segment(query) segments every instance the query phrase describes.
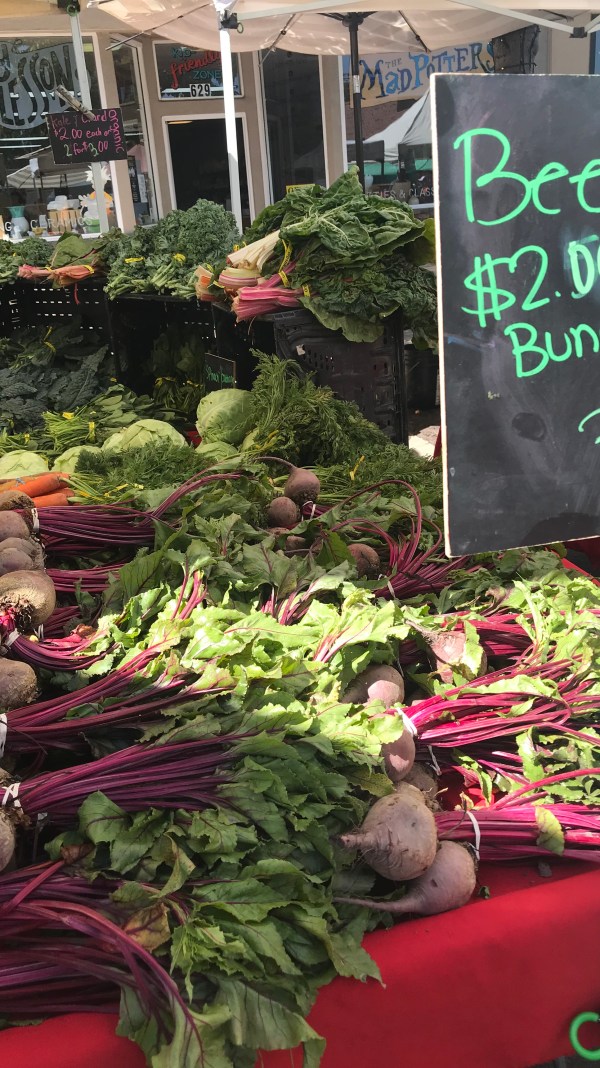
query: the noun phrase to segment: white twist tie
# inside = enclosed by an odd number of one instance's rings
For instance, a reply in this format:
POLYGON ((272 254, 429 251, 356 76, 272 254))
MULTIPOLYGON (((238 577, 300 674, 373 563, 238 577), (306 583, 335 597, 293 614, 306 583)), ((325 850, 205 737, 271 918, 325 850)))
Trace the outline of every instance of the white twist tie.
POLYGON ((430 745, 428 749, 432 765, 437 775, 441 774, 441 769, 438 763, 432 748, 430 745))
POLYGON ((4 641, 4 645, 6 649, 9 649, 20 636, 19 630, 13 629, 4 641))
POLYGON ((6 714, 0 714, 0 760, 4 754, 7 734, 8 723, 6 714))
POLYGON ((392 599, 396 599, 396 595, 390 579, 388 577, 387 582, 387 587, 389 591, 392 598, 392 599))
POLYGON ((315 517, 316 509, 316 503, 312 501, 307 501, 306 503, 311 505, 311 509, 309 517, 308 516, 309 521, 313 519, 315 517))
POLYGON ((480 857, 481 829, 473 813, 470 809, 466 809, 465 811, 472 823, 474 830, 475 837, 474 848, 476 858, 479 863, 480 857))
POLYGON ((20 786, 20 782, 14 782, 4 789, 2 800, 2 807, 6 807, 10 802, 16 808, 22 808, 18 795, 20 786))
POLYGON ((406 713, 403 709, 396 709, 395 710, 398 716, 402 719, 404 727, 414 736, 416 737, 418 733, 417 729, 414 723, 406 713))
POLYGON ((40 529, 39 518, 39 514, 38 509, 34 507, 31 509, 32 529, 32 533, 38 533, 40 529))

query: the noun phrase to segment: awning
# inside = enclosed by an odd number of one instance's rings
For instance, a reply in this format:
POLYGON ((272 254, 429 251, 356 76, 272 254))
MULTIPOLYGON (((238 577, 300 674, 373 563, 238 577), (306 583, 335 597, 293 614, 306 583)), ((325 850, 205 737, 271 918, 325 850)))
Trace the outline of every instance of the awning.
MULTIPOLYGON (((232 51, 239 52, 267 49, 275 45, 286 50, 315 54, 348 55, 348 34, 344 24, 329 15, 356 12, 371 12, 360 28, 361 52, 392 52, 417 46, 430 51, 469 41, 488 40, 517 28, 527 22, 563 26, 582 11, 580 0, 563 0, 550 12, 539 8, 539 0, 490 0, 489 5, 483 0, 406 0, 398 11, 398 0, 357 0, 349 4, 335 4, 326 0, 301 0, 288 4, 281 0, 238 0, 222 8, 234 12, 243 27, 243 33, 230 33, 232 51), (509 14, 516 7, 524 19, 516 19, 509 14)), ((101 7, 120 21, 129 24, 133 32, 154 32, 158 35, 197 48, 220 49, 216 5, 207 0, 200 5, 188 0, 110 0, 101 7)))

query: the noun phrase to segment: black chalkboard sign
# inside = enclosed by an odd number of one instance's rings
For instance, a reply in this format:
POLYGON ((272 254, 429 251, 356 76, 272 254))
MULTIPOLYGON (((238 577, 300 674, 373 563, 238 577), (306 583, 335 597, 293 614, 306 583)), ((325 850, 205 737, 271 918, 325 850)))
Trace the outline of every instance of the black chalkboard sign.
POLYGON ((70 111, 59 114, 50 114, 47 119, 50 142, 55 164, 61 164, 127 160, 127 151, 121 109, 116 107, 95 112, 93 119, 77 111, 70 111))
POLYGON ((435 75, 433 92, 440 313, 442 415, 445 461, 446 551, 452 555, 582 538, 600 533, 600 158, 600 80, 591 76, 470 75, 435 75))
POLYGON ((236 388, 236 383, 237 369, 235 361, 210 353, 206 353, 204 360, 204 371, 205 387, 207 391, 213 391, 217 389, 228 388, 236 388))

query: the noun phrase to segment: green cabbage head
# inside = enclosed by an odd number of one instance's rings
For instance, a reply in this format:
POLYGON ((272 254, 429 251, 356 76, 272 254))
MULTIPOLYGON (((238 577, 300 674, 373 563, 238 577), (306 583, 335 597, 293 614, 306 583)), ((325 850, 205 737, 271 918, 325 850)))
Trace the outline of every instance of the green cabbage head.
POLYGON ((200 400, 197 411, 197 429, 202 438, 203 442, 218 441, 237 446, 241 443, 252 426, 253 414, 253 407, 250 393, 239 389, 232 388, 212 391, 200 400))

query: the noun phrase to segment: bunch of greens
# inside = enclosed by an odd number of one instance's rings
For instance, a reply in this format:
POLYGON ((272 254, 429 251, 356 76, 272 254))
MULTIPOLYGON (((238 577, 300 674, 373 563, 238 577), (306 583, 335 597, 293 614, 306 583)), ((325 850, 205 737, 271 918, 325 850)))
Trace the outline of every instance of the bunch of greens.
POLYGON ((112 230, 107 236, 99 236, 93 239, 86 239, 75 233, 64 233, 56 242, 50 262, 50 266, 54 269, 78 265, 87 267, 97 270, 104 270, 112 255, 111 249, 121 240, 120 230, 112 230))
POLYGON ((156 292, 187 299, 195 296, 195 271, 199 264, 217 261, 234 248, 239 236, 233 215, 218 204, 205 200, 200 200, 187 211, 176 210, 169 213, 155 225, 140 232, 139 227, 130 235, 122 238, 110 267, 106 292, 111 299, 129 293, 156 292))
POLYGON ((51 409, 70 410, 85 404, 107 386, 114 372, 113 360, 106 346, 99 346, 97 340, 90 334, 83 341, 77 322, 73 321, 55 330, 45 328, 41 331, 27 331, 13 335, 0 351, 0 429, 9 434, 33 431, 42 423, 44 412, 51 409))
POLYGON ((293 288, 304 290, 299 300, 327 329, 340 330, 349 341, 375 341, 382 335, 385 319, 398 310, 402 310, 405 328, 413 330, 415 344, 419 347, 435 346, 437 334, 435 278, 422 265, 434 261, 433 222, 419 220, 408 206, 399 201, 363 194, 354 166, 327 190, 314 186, 292 191, 278 204, 266 208, 244 235, 244 243, 248 244, 278 229, 280 239, 271 258, 262 270, 265 275, 271 275, 291 263, 290 282, 293 288))
POLYGON ((204 393, 204 363, 206 344, 199 332, 173 324, 157 338, 152 350, 148 372, 148 390, 152 392, 156 412, 163 418, 177 426, 188 427, 193 424, 197 406, 204 393))
POLYGON ((37 237, 28 237, 19 242, 0 241, 0 284, 5 284, 15 281, 18 276, 19 266, 26 265, 40 267, 48 267, 53 248, 49 242, 37 237))
POLYGON ((258 359, 258 373, 251 392, 253 429, 246 444, 256 454, 271 452, 297 465, 316 467, 322 484, 322 500, 329 503, 346 497, 359 488, 389 478, 398 478, 413 484, 425 504, 441 506, 441 473, 439 464, 423 459, 406 447, 391 443, 385 434, 363 417, 355 405, 336 398, 329 388, 316 386, 312 379, 304 375, 297 364, 256 352, 258 359))
POLYGON ((104 498, 116 497, 122 490, 127 490, 127 497, 139 506, 147 507, 156 503, 174 487, 206 468, 207 464, 193 448, 163 440, 139 448, 116 450, 83 451, 78 458, 76 473, 85 480, 96 479, 103 489, 104 498), (158 495, 152 492, 165 488, 165 493, 158 495))

